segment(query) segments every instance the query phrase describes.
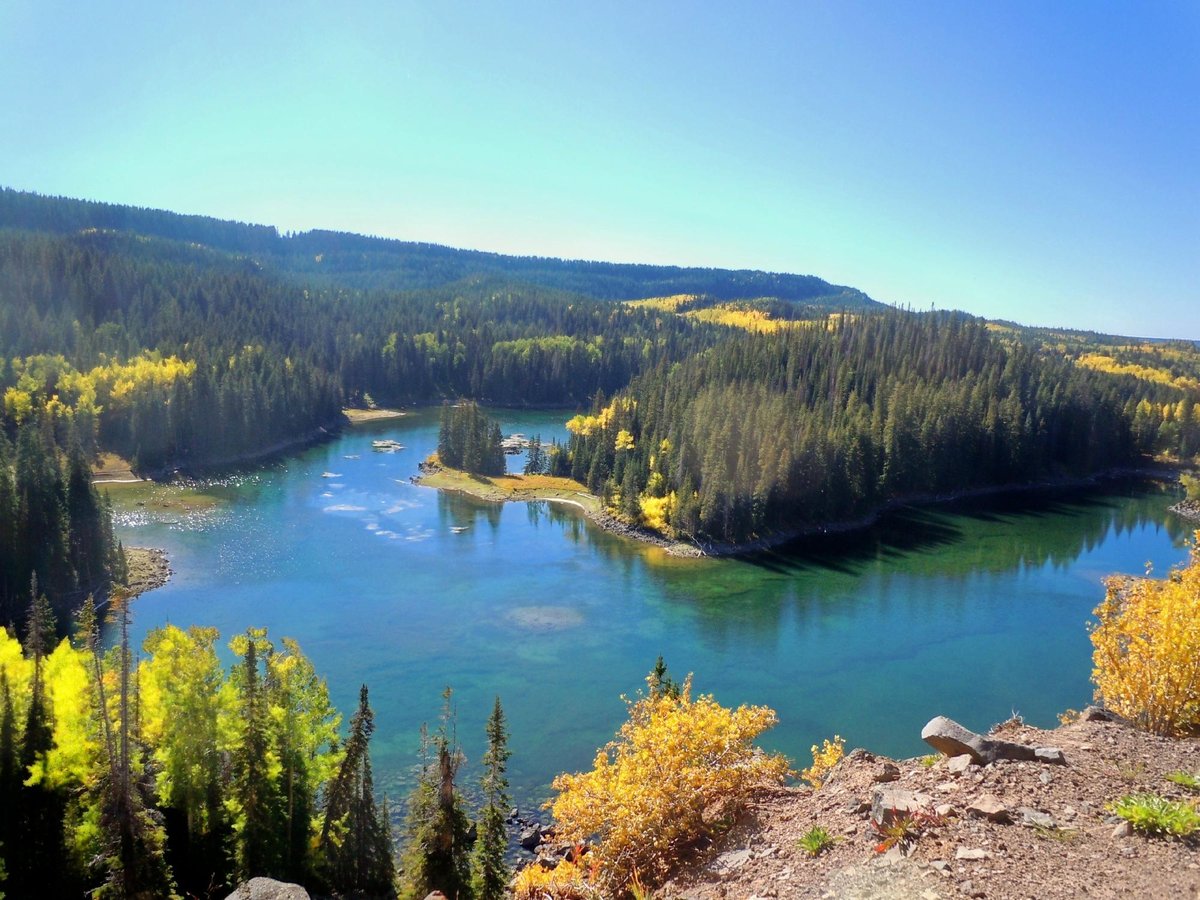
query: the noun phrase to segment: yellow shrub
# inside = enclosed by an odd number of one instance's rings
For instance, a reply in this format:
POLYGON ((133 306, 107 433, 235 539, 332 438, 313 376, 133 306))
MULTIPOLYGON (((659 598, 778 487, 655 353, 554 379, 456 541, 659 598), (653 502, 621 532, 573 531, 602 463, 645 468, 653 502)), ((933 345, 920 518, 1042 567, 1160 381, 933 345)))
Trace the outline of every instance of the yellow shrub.
POLYGON ((552 804, 560 835, 570 841, 582 841, 596 834, 600 838, 593 854, 598 885, 606 896, 620 894, 636 874, 652 886, 667 877, 681 850, 712 830, 713 822, 744 804, 758 785, 781 782, 787 773, 786 759, 757 750, 751 741, 778 721, 773 709, 748 705, 730 710, 719 705, 710 695, 692 699, 690 676, 676 698, 662 692, 629 703, 629 718, 613 742, 597 753, 592 772, 560 775, 553 784, 559 794, 552 804))
POLYGON ((801 771, 801 778, 806 781, 815 789, 820 789, 827 775, 844 756, 845 740, 836 734, 832 741, 825 739, 821 747, 813 744, 811 751, 813 758, 813 765, 801 771))
POLYGON ((675 491, 663 497, 641 496, 640 500, 641 516, 644 525, 661 533, 666 533, 669 526, 669 521, 674 511, 676 499, 675 491))
POLYGON ((1188 566, 1174 570, 1164 580, 1111 578, 1106 582, 1107 596, 1095 612, 1098 622, 1091 628, 1096 696, 1112 709, 1147 730, 1162 734, 1178 734, 1200 727, 1200 548, 1193 546, 1188 566))
POLYGON ((564 860, 551 870, 536 863, 526 866, 517 873, 512 885, 514 900, 600 900, 600 893, 590 880, 590 873, 581 865, 564 860))

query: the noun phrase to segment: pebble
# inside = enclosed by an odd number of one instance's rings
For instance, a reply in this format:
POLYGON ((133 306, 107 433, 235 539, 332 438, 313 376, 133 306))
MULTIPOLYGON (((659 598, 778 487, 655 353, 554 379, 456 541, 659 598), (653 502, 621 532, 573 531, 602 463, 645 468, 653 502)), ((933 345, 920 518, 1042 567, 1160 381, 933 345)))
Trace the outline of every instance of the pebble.
POLYGON ((1039 779, 1043 785, 1048 785, 1052 783, 1054 779, 1053 775, 1048 772, 1044 771, 1039 774, 1039 779))
POLYGON ((1114 838, 1120 838, 1129 837, 1133 832, 1132 825, 1127 821, 1122 821, 1114 827, 1112 834, 1114 838))

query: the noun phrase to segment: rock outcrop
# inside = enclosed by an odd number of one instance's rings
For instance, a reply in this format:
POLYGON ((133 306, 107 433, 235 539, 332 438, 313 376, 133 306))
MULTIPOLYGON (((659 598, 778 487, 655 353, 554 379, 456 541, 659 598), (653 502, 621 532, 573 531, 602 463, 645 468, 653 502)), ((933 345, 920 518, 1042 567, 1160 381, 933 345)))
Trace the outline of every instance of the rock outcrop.
POLYGON ((1022 744, 984 737, 973 732, 947 717, 937 716, 925 725, 921 733, 921 738, 949 758, 968 754, 976 765, 984 765, 1002 760, 1029 761, 1065 765, 1067 761, 1059 748, 1037 748, 1022 744))
POLYGON ((286 883, 263 877, 255 877, 237 887, 225 900, 310 900, 310 895, 302 886, 292 883, 286 883))

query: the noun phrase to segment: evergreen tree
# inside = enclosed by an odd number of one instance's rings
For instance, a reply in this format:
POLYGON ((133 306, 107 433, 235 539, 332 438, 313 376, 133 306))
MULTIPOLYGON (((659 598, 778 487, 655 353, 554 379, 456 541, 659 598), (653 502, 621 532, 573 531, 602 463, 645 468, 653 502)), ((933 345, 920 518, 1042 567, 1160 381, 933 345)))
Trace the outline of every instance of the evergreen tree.
POLYGON ((230 793, 238 809, 235 825, 235 875, 242 880, 257 876, 268 876, 280 870, 285 830, 281 821, 278 785, 272 775, 272 766, 276 761, 272 749, 270 715, 263 687, 258 656, 261 649, 266 649, 265 633, 252 629, 234 643, 235 653, 240 649, 244 661, 237 668, 238 708, 241 733, 233 754, 233 780, 230 793))
POLYGON ((368 702, 368 688, 362 685, 359 706, 351 720, 350 731, 339 772, 328 790, 319 847, 327 880, 334 891, 360 894, 375 897, 395 897, 395 871, 386 807, 376 808, 368 744, 374 729, 374 716, 368 702))
POLYGON ((406 845, 404 861, 405 896, 419 899, 437 889, 452 900, 468 900, 472 897, 470 871, 470 838, 471 824, 466 814, 462 797, 454 781, 464 759, 455 739, 455 717, 451 703, 452 693, 448 686, 443 695, 443 709, 438 731, 422 750, 426 753, 422 774, 409 802, 409 811, 406 823, 406 845), (431 763, 428 753, 431 749, 433 758, 431 763))
POLYGON ((480 813, 478 835, 472 861, 472 882, 476 900, 501 900, 506 896, 511 873, 504 858, 509 844, 504 820, 511 802, 507 791, 506 764, 511 754, 507 747, 508 731, 498 695, 486 726, 487 748, 483 757, 484 772, 481 782, 484 805, 480 813))

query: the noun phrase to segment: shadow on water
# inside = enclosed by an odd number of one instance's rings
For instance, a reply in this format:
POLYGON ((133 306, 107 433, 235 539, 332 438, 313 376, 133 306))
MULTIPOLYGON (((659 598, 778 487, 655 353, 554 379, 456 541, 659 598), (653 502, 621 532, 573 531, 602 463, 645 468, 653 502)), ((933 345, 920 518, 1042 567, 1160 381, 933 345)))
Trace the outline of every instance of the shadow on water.
MULTIPOLYGON (((1119 535, 1161 519, 1161 498, 1172 490, 1160 482, 1132 479, 1106 483, 1103 487, 1046 489, 968 498, 928 505, 902 507, 884 514, 875 524, 853 531, 807 536, 777 548, 738 557, 742 562, 775 574, 790 575, 817 569, 852 576, 877 563, 902 564, 905 560, 987 537, 989 544, 986 567, 994 572, 1024 565, 1065 564, 1096 545, 1111 528, 1119 535)), ((926 564, 940 561, 941 574, 954 574, 962 554, 947 553, 924 560, 926 564)), ((1168 520, 1164 526, 1173 539, 1187 536, 1185 523, 1168 520)), ((980 560, 971 555, 970 568, 978 567, 980 560)))

